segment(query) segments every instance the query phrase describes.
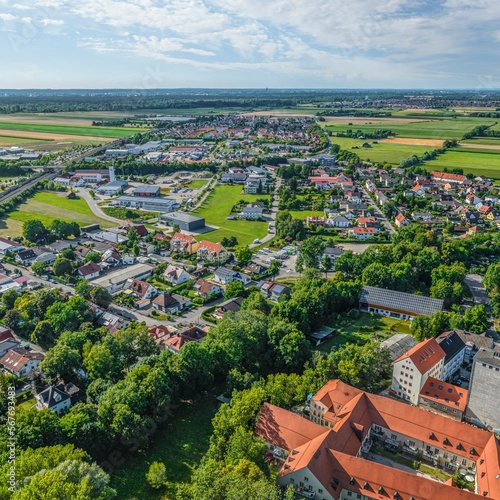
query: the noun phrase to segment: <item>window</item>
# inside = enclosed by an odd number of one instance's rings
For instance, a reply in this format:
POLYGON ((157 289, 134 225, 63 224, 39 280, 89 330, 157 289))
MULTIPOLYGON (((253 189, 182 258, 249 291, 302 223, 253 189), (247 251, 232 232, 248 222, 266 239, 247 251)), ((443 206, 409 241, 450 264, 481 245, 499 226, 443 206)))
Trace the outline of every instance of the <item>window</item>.
POLYGON ((397 435, 393 434, 391 434, 391 439, 393 440, 397 440, 397 435))
POLYGON ((319 494, 322 494, 323 492, 323 490, 319 488, 318 491, 319 494))
POLYGON ((415 448, 415 442, 413 441, 409 441, 409 446, 413 448, 415 448))
POLYGON ((290 478, 290 483, 294 483, 294 478, 290 478))
POLYGON ((465 459, 462 460, 462 465, 466 466, 467 464, 467 460, 465 459))
POLYGON ((309 478, 308 477, 304 477, 304 481, 308 482, 309 480, 309 478))
POLYGON ((352 496, 352 492, 351 491, 347 491, 347 496, 351 497, 352 496))
POLYGON ((448 453, 446 452, 443 453, 443 458, 446 459, 448 458, 448 453))

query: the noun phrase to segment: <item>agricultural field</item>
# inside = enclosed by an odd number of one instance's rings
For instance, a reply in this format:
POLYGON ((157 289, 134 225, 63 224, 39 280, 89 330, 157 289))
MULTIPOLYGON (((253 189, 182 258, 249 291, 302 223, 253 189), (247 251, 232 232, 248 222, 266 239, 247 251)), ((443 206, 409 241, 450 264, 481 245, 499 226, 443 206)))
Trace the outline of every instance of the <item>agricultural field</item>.
POLYGON ((131 127, 102 127, 92 126, 92 120, 108 120, 124 118, 118 114, 90 113, 73 114, 69 113, 61 114, 25 114, 3 115, 0 120, 0 146, 22 146, 30 149, 54 151, 64 149, 71 146, 87 144, 94 145, 109 142, 114 139, 124 137, 146 129, 131 127))
POLYGON ((193 179, 185 186, 191 189, 201 189, 207 185, 210 181, 212 179, 193 179))
POLYGON ((401 137, 442 140, 450 139, 459 139, 467 132, 479 125, 490 125, 495 124, 497 120, 490 118, 478 118, 461 117, 454 119, 439 118, 415 120, 407 123, 396 122, 389 119, 383 123, 369 123, 375 120, 365 119, 367 124, 354 123, 351 125, 344 123, 335 123, 325 125, 325 130, 334 132, 334 136, 338 132, 344 132, 349 129, 370 132, 383 128, 389 129, 401 137))
POLYGON ((45 225, 49 225, 54 219, 60 219, 70 222, 76 222, 82 226, 97 223, 104 227, 111 227, 113 224, 94 215, 88 206, 85 200, 81 199, 70 200, 65 197, 65 193, 40 192, 20 205, 18 209, 5 216, 0 219, 0 236, 7 236, 16 237, 22 235, 22 226, 24 222, 33 219, 41 220, 45 225))
POLYGON ((219 404, 214 395, 210 394, 198 400, 184 403, 175 412, 170 423, 164 428, 158 431, 147 450, 126 458, 123 462, 111 475, 111 484, 117 491, 117 498, 132 500, 150 499, 155 500, 166 500, 175 496, 175 486, 189 481, 193 471, 208 449, 210 436, 212 432, 212 420, 217 410, 219 404), (154 460, 165 464, 168 476, 168 480, 165 490, 153 490, 149 485, 145 477, 150 465, 154 460))
POLYGON ((434 160, 424 163, 427 170, 442 170, 446 168, 450 170, 457 168, 462 168, 465 173, 471 173, 478 176, 484 176, 495 179, 500 179, 500 151, 490 152, 481 149, 473 150, 474 151, 460 148, 453 148, 434 160))
POLYGON ((205 201, 193 214, 204 217, 208 226, 215 226, 219 229, 196 236, 198 240, 206 240, 215 242, 219 242, 225 237, 235 236, 240 245, 252 244, 253 240, 263 238, 267 233, 268 226, 266 222, 258 221, 234 220, 227 220, 232 208, 241 200, 249 203, 260 198, 267 198, 267 194, 256 195, 244 194, 242 186, 224 186, 218 185, 205 201))

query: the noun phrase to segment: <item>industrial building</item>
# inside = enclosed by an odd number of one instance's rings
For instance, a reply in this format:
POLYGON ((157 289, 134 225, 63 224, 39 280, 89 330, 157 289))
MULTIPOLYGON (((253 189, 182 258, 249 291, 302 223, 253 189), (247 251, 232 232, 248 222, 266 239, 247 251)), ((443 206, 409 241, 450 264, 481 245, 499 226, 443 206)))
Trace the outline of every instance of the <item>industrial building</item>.
POLYGON ((119 206, 130 208, 139 208, 152 211, 163 212, 171 212, 181 206, 174 200, 165 198, 133 196, 128 196, 124 195, 116 199, 114 203, 119 206))
POLYGON ((160 196, 160 186, 153 186, 143 185, 135 188, 133 192, 134 197, 135 196, 146 197, 156 197, 160 196))
POLYGON ((173 212, 169 213, 164 213, 159 215, 158 218, 159 223, 172 227, 177 224, 181 230, 190 231, 201 229, 205 227, 205 219, 201 217, 194 216, 186 213, 180 212, 173 212))

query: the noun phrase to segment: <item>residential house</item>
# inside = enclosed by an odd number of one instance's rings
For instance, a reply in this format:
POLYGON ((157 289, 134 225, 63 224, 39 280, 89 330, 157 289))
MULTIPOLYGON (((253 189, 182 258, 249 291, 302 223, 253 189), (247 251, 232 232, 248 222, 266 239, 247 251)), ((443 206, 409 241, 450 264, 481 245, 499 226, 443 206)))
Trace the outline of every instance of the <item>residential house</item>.
POLYGON ((120 253, 113 249, 108 249, 103 253, 101 257, 101 261, 111 265, 112 266, 116 266, 121 264, 122 263, 122 259, 120 253))
POLYGON ((204 280, 200 278, 196 282, 193 288, 195 294, 201 297, 206 300, 210 297, 214 297, 218 296, 222 294, 222 288, 218 285, 204 280))
POLYGON ((421 220, 428 221, 433 219, 432 214, 429 212, 415 211, 411 213, 414 220, 421 220))
POLYGON ((169 265, 166 269, 163 274, 164 279, 168 282, 175 286, 187 282, 192 277, 184 270, 181 267, 173 265, 169 265))
POLYGON ((8 333, 3 332, 2 335, 2 339, 0 342, 0 358, 2 357, 10 351, 14 349, 17 349, 21 347, 21 342, 14 337, 13 335, 9 338, 8 333))
POLYGON ((160 350, 164 350, 166 346, 165 345, 165 341, 169 338, 175 333, 178 332, 176 328, 170 325, 156 325, 148 327, 148 335, 153 338, 154 342, 159 346, 160 350))
POLYGON ((198 252, 199 243, 193 236, 187 235, 177 232, 173 236, 170 241, 170 250, 175 253, 185 253, 192 254, 198 252))
POLYGON ((60 383, 54 386, 50 386, 46 389, 35 396, 37 409, 40 410, 48 409, 58 414, 67 410, 76 402, 77 402, 80 396, 80 389, 75 385, 71 383, 66 384, 60 383))
POLYGON ((224 316, 228 312, 238 312, 241 308, 241 304, 245 298, 241 297, 237 297, 228 300, 220 304, 216 307, 214 315, 216 318, 220 318, 224 316))
POLYGON ((355 226, 357 227, 350 228, 348 231, 349 236, 354 238, 358 240, 363 240, 367 239, 372 238, 377 234, 377 229, 373 227, 363 227, 355 226))
POLYGON ((197 256, 199 260, 205 261, 222 263, 226 261, 228 257, 226 249, 222 245, 204 240, 200 242, 197 252, 197 256))
POLYGON ((143 299, 152 299, 158 292, 157 288, 150 284, 144 281, 136 279, 131 280, 126 288, 131 291, 136 298, 143 299))
POLYGON ((38 254, 33 263, 42 263, 48 265, 50 265, 54 263, 58 256, 54 253, 49 251, 43 251, 42 253, 38 254))
POLYGON ((263 280, 257 284, 261 294, 266 298, 273 301, 277 302, 282 295, 290 296, 290 289, 284 285, 279 283, 263 280))
POLYGON ((313 226, 317 226, 321 227, 325 226, 325 219, 324 217, 316 216, 308 216, 306 219, 306 226, 308 227, 313 226))
POLYGON ((17 262, 24 266, 29 266, 34 262, 37 257, 37 255, 33 249, 25 249, 27 250, 22 250, 16 253, 15 258, 16 262, 17 262))
POLYGON ((100 277, 99 276, 101 269, 95 262, 91 261, 88 262, 88 263, 78 268, 78 275, 87 280, 91 280, 95 278, 100 277))
POLYGON ((152 302, 153 308, 162 312, 170 314, 174 314, 180 311, 181 306, 177 300, 171 295, 165 292, 158 294, 152 302))
POLYGON ((436 340, 432 338, 421 342, 404 354, 393 363, 393 374, 391 388, 393 393, 398 397, 418 406, 418 398, 423 386, 429 377, 433 377, 441 380, 443 372, 445 353, 436 340))
POLYGON ((226 267, 221 267, 215 270, 214 277, 214 281, 221 284, 226 285, 233 281, 241 281, 245 285, 249 283, 252 279, 247 275, 230 269, 226 267))
POLYGON ((330 259, 331 267, 333 270, 335 263, 336 259, 341 256, 344 252, 343 248, 337 247, 326 247, 323 252, 321 259, 322 263, 325 259, 325 258, 329 258, 330 259))
POLYGON ((399 213, 395 218, 395 223, 397 227, 402 227, 408 225, 408 221, 405 216, 401 213, 399 213))
POLYGON ((175 354, 178 354, 182 346, 187 343, 192 342, 201 342, 207 335, 207 331, 197 326, 193 326, 183 331, 175 333, 165 340, 165 347, 175 354))
POLYGON ((15 348, 8 351, 5 355, 0 358, 0 364, 9 372, 18 377, 23 377, 28 375, 39 366, 40 362, 44 359, 44 354, 34 351, 28 351, 22 348, 15 348))
POLYGON ((79 245, 75 247, 74 252, 76 256, 77 260, 84 261, 85 258, 88 253, 92 251, 90 248, 80 245, 79 245))
POLYGON ((238 215, 238 219, 253 220, 262 219, 263 217, 263 208, 259 207, 255 207, 245 206, 238 215))
POLYGON ((131 253, 123 253, 125 254, 121 255, 121 260, 123 265, 133 265, 135 262, 135 256, 131 253))

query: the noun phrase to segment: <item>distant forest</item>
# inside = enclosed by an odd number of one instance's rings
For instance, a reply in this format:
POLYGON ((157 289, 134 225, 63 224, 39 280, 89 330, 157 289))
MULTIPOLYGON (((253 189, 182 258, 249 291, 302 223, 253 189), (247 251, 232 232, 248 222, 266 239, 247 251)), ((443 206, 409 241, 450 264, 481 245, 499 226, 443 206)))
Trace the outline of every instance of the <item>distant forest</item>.
POLYGON ((485 106, 500 107, 500 91, 478 91, 384 90, 271 89, 164 89, 141 90, 107 89, 105 90, 3 90, 0 95, 0 114, 25 113, 44 113, 82 111, 157 111, 175 109, 208 108, 243 108, 247 109, 282 108, 311 105, 319 108, 319 114, 332 114, 321 110, 337 110, 347 106, 353 108, 396 109, 409 106, 429 108, 445 108, 449 106, 485 106))

